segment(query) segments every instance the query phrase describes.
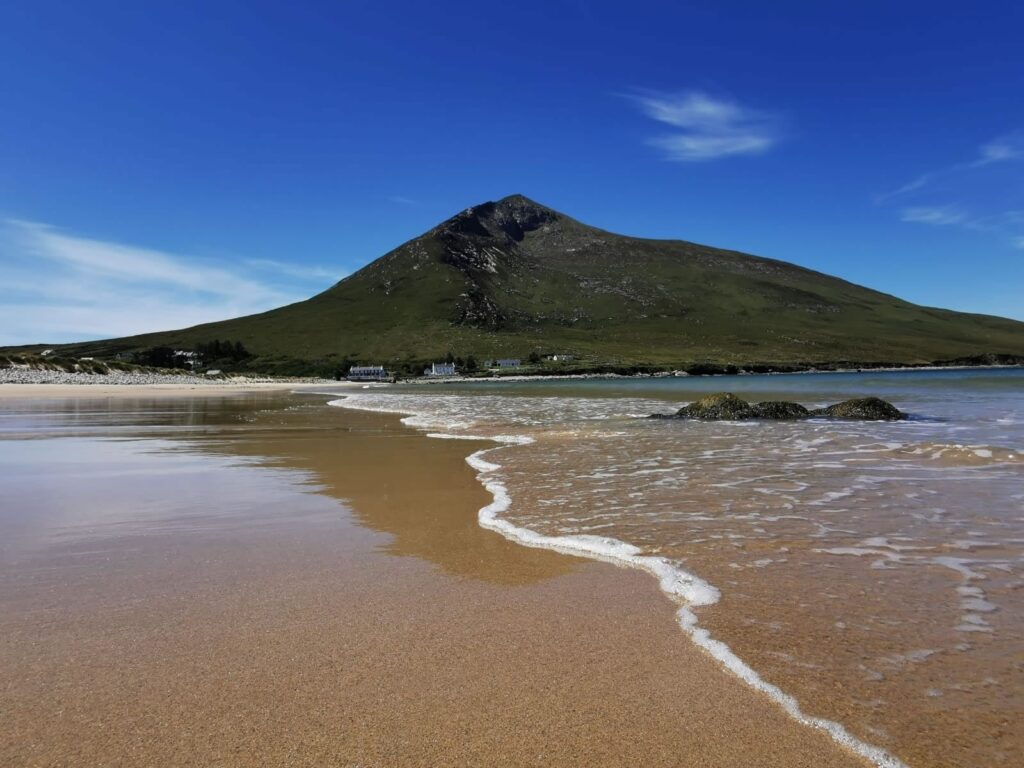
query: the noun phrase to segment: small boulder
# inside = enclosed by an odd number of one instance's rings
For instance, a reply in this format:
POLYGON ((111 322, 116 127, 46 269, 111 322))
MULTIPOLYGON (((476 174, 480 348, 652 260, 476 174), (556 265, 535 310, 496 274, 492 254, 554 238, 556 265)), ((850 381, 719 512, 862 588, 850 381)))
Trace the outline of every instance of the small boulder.
POLYGON ((806 418, 810 416, 810 411, 799 403, 787 401, 763 401, 752 405, 750 418, 777 420, 793 420, 806 418))
POLYGON ((690 419, 715 420, 738 420, 750 418, 752 414, 751 406, 745 401, 730 393, 717 393, 703 397, 682 408, 677 412, 676 417, 690 419))
POLYGON ((810 415, 844 419, 896 421, 906 419, 907 415, 888 402, 876 397, 852 399, 823 408, 812 411, 810 415))

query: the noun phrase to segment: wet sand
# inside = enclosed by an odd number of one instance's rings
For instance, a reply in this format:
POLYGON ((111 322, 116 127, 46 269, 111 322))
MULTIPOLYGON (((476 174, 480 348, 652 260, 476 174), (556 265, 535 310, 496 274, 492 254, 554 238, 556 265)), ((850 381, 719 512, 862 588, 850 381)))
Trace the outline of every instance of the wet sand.
POLYGON ((799 725, 688 642, 675 623, 674 610, 648 575, 510 543, 476 524, 476 511, 490 500, 463 459, 481 444, 428 439, 390 417, 325 407, 316 396, 262 392, 171 407, 163 400, 70 401, 46 406, 0 400, 0 480, 4 501, 0 519, 0 765, 551 765, 864 766, 821 733, 799 725))

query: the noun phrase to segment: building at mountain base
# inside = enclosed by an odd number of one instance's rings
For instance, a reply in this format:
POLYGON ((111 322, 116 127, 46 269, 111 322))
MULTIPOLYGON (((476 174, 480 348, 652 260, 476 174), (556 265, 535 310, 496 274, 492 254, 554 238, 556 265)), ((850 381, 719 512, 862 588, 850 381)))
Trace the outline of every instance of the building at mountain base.
POLYGON ((347 377, 349 381, 385 381, 390 379, 390 376, 384 367, 377 365, 370 365, 366 366, 352 366, 349 370, 347 377))
POLYGON ((429 376, 441 377, 442 376, 452 376, 456 375, 456 368, 454 363, 432 363, 431 367, 424 370, 424 375, 429 376))

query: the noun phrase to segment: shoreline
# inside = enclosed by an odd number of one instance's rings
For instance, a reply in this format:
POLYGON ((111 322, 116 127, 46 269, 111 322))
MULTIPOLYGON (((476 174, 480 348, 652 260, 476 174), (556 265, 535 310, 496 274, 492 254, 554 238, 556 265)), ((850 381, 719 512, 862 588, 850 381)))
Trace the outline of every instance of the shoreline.
POLYGON ((797 698, 766 680, 722 641, 714 638, 707 629, 701 627, 693 609, 716 604, 720 598, 720 591, 697 575, 664 558, 642 554, 639 548, 622 540, 598 536, 547 536, 516 525, 501 518, 499 514, 511 507, 512 499, 504 484, 488 477, 502 466, 482 458, 486 454, 534 441, 527 435, 477 436, 428 431, 438 426, 412 423, 422 414, 398 410, 387 411, 359 408, 344 397, 326 403, 331 406, 367 412, 399 415, 403 424, 419 431, 429 438, 479 440, 496 444, 472 453, 464 459, 476 472, 476 478, 492 497, 492 502, 477 512, 479 527, 496 532, 517 545, 560 553, 647 573, 655 578, 663 595, 679 606, 675 615, 679 627, 692 644, 711 657, 722 668, 750 688, 766 696, 790 718, 801 725, 824 733, 840 747, 880 768, 910 768, 904 762, 884 749, 852 735, 841 722, 804 713, 797 698))
POLYGON ((243 376, 228 378, 206 379, 189 375, 157 374, 108 374, 62 373, 59 381, 21 381, 20 377, 35 374, 44 379, 54 375, 54 371, 39 371, 32 369, 0 369, 0 399, 19 399, 45 396, 60 397, 78 397, 83 393, 105 397, 132 392, 143 394, 162 394, 172 396, 218 391, 223 394, 236 394, 249 391, 296 390, 330 387, 349 389, 405 384, 416 385, 491 384, 508 382, 614 380, 681 379, 772 377, 824 374, 854 374, 1024 369, 1024 364, 992 364, 988 365, 932 365, 859 368, 810 369, 791 371, 746 371, 691 374, 680 371, 626 374, 621 373, 519 374, 484 376, 420 377, 390 382, 384 381, 376 382, 306 378, 282 379, 243 376), (17 370, 19 380, 5 380, 4 373, 12 370, 17 370))
POLYGON ((283 392, 290 391, 313 394, 327 386, 351 389, 362 387, 352 382, 227 382, 185 383, 164 382, 158 383, 83 383, 79 384, 53 383, 38 383, 24 384, 0 383, 0 400, 64 399, 71 398, 113 398, 162 397, 171 398, 184 397, 229 396, 258 392, 283 392))
POLYGON ((929 372, 950 371, 1024 369, 1024 364, 993 364, 989 365, 973 365, 939 366, 935 365, 858 368, 810 369, 791 371, 739 371, 735 373, 710 373, 694 374, 670 372, 625 374, 617 373, 539 374, 522 374, 483 376, 420 378, 401 380, 399 384, 446 384, 520 382, 559 380, 582 381, 586 380, 643 379, 693 379, 735 377, 809 375, 813 374, 890 373, 925 371, 929 372))

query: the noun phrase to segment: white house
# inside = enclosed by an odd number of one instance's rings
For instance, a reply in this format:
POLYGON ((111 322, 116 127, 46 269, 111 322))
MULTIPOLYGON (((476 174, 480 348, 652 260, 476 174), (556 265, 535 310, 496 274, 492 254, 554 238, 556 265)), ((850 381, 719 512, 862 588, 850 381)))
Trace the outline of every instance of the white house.
POLYGON ((574 355, 568 354, 554 354, 547 356, 548 360, 556 362, 570 362, 575 359, 574 355))
POLYGON ((456 375, 455 363, 432 363, 431 368, 425 370, 423 375, 432 376, 452 376, 456 375))
POLYGON ((498 359, 496 362, 497 367, 502 368, 511 368, 520 367, 521 363, 520 359, 498 359))
POLYGON ((350 367, 347 378, 353 381, 384 381, 389 378, 388 373, 383 366, 368 365, 370 366, 354 366, 350 367))
POLYGON ((185 363, 189 365, 194 371, 199 365, 200 367, 202 361, 198 353, 194 351, 184 350, 175 350, 173 356, 183 358, 185 363))

